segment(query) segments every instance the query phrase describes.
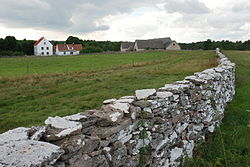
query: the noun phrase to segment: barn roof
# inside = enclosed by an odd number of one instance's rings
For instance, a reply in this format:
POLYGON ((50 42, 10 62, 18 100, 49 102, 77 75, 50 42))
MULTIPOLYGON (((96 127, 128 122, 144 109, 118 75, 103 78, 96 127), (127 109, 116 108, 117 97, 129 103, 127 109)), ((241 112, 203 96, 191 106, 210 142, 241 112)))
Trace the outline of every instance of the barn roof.
POLYGON ((38 41, 34 43, 34 46, 38 45, 41 41, 45 39, 44 37, 41 37, 38 41))
POLYGON ((172 43, 172 42, 171 38, 167 37, 168 38, 158 38, 154 39, 142 40, 136 40, 138 48, 139 49, 164 49, 172 43))
POLYGON ((57 44, 57 46, 55 46, 59 49, 58 50, 63 52, 70 51, 79 51, 83 48, 82 44, 57 44))
POLYGON ((122 42, 121 45, 122 48, 125 49, 129 49, 129 48, 134 46, 134 42, 122 42))

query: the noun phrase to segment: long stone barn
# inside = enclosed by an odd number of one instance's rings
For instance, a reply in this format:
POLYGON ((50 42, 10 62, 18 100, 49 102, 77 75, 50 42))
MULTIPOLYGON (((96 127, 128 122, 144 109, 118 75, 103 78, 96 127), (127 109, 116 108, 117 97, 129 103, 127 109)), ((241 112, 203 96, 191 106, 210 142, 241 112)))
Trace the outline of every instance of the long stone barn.
POLYGON ((137 40, 134 42, 122 42, 121 45, 121 50, 122 52, 131 51, 136 51, 153 50, 181 50, 181 48, 179 44, 174 40, 170 40, 172 39, 169 37, 165 38, 159 38, 144 40, 137 40))

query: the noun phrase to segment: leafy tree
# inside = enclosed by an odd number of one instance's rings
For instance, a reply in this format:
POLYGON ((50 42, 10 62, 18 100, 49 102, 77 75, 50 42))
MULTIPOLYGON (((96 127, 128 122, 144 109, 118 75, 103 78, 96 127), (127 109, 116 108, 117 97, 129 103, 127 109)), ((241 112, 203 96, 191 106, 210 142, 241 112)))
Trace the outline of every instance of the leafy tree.
POLYGON ((66 41, 67 44, 74 44, 72 43, 77 44, 82 44, 82 39, 81 41, 78 37, 70 36, 69 36, 66 41))
POLYGON ((13 36, 6 36, 4 40, 4 47, 5 45, 4 50, 17 50, 18 46, 17 45, 17 41, 15 37, 13 36))

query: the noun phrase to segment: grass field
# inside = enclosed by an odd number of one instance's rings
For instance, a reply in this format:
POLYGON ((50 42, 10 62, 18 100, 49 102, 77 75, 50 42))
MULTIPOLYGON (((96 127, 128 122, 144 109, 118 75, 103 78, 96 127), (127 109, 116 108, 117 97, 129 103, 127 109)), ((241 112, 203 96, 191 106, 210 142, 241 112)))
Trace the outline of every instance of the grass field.
POLYGON ((48 116, 62 116, 75 113, 82 112, 87 109, 92 109, 100 107, 104 99, 112 98, 116 98, 127 95, 134 95, 135 89, 152 88, 157 88, 161 87, 166 83, 171 83, 177 80, 181 80, 186 76, 216 65, 215 55, 213 51, 180 51, 172 52, 151 52, 128 54, 96 55, 60 57, 40 57, 0 59, 1 76, 5 76, 0 79, 0 132, 20 126, 24 126, 41 125, 48 116), (38 74, 27 75, 25 72, 20 72, 24 68, 16 62, 24 62, 29 61, 38 74), (65 64, 69 64, 68 72, 62 72, 65 64), (53 67, 57 73, 52 73, 53 67), (42 74, 45 72, 50 74, 42 74), (3 72, 8 70, 8 73, 3 72), (70 71, 78 71, 76 72, 69 72, 70 71))
POLYGON ((112 54, 83 55, 77 56, 48 56, 44 57, 38 56, 29 57, 1 58, 0 61, 0 77, 25 76, 32 74, 48 74, 68 72, 81 71, 99 71, 103 70, 117 66, 142 62, 157 60, 164 58, 166 54, 163 52, 146 52, 142 54, 140 53, 134 53, 112 54))
POLYGON ((196 154, 194 159, 188 161, 184 166, 187 167, 250 167, 250 51, 225 51, 224 54, 226 54, 232 61, 236 63, 236 94, 233 101, 229 104, 227 108, 225 113, 225 117, 221 126, 215 133, 211 135, 206 143, 201 143, 197 150, 196 154))

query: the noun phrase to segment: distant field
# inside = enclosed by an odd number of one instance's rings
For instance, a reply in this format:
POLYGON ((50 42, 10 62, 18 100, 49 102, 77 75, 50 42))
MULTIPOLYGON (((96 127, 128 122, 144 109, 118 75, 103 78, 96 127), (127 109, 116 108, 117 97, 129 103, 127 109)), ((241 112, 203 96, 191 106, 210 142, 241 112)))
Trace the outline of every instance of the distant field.
POLYGON ((104 99, 112 98, 116 98, 127 95, 134 95, 135 89, 152 88, 158 88, 167 83, 171 83, 177 80, 181 80, 186 76, 205 69, 215 66, 217 62, 213 51, 170 51, 168 52, 153 52, 126 54, 96 55, 73 56, 65 57, 39 57, 0 59, 0 76, 4 76, 0 81, 0 132, 20 126, 24 126, 41 125, 48 116, 62 116, 100 107, 104 99), (25 73, 25 63, 30 61, 30 69, 29 73, 25 73))
MULTIPOLYGON (((132 53, 110 54, 83 55, 73 56, 49 56, 43 57, 39 56, 27 57, 3 58, 0 58, 0 77, 23 76, 33 74, 44 74, 61 73, 77 71, 99 71, 104 70, 109 68, 123 65, 136 63, 149 61, 158 60, 162 58, 165 58, 166 54, 165 52, 146 52, 142 53, 132 53)), ((167 53, 171 55, 171 52, 167 53)), ((184 54, 179 52, 178 54, 184 54)))
POLYGON ((218 130, 208 138, 210 139, 205 143, 202 143, 198 148, 196 152, 195 158, 186 162, 185 167, 250 167, 250 51, 227 51, 223 52, 231 59, 231 61, 236 63, 236 94, 233 101, 229 104, 225 112, 225 118, 224 118, 220 129, 216 129, 218 130))

